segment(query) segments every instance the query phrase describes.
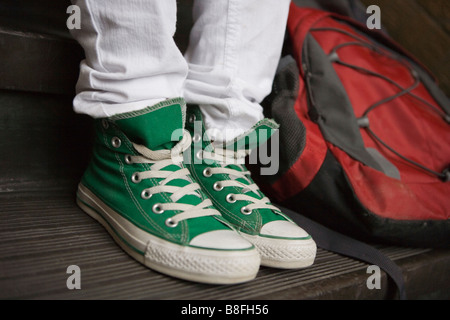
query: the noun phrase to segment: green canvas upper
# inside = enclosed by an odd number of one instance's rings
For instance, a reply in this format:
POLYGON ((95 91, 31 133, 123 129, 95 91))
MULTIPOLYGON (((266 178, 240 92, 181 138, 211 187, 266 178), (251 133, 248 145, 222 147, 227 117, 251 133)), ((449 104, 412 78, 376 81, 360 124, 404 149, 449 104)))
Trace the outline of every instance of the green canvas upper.
POLYGON ((183 98, 177 98, 166 100, 153 106, 148 107, 137 111, 115 115, 109 118, 108 121, 112 122, 118 126, 121 130, 127 134, 127 138, 136 143, 144 145, 152 150, 169 149, 182 138, 180 134, 184 128, 186 106, 183 98))
MULTIPOLYGON (((187 111, 187 122, 186 127, 192 135, 200 134, 202 138, 201 141, 193 142, 191 154, 191 160, 188 167, 194 177, 208 196, 213 201, 214 205, 229 222, 239 231, 252 235, 260 235, 260 231, 263 225, 269 222, 279 220, 290 220, 278 210, 266 209, 267 208, 256 209, 250 214, 246 215, 241 212, 242 207, 246 206, 252 203, 251 201, 241 200, 231 203, 225 200, 228 194, 242 194, 243 188, 232 186, 227 186, 219 191, 214 189, 214 185, 217 181, 232 180, 231 174, 215 174, 209 177, 205 177, 203 173, 206 168, 221 168, 221 163, 207 159, 199 160, 196 156, 200 149, 201 150, 212 152, 218 147, 213 145, 205 132, 205 128, 202 119, 202 115, 198 106, 190 105, 187 111), (196 132, 200 127, 202 132, 196 132)), ((266 141, 279 126, 273 121, 268 119, 264 119, 253 126, 249 131, 226 143, 222 147, 245 150, 253 149, 266 141), (253 139, 248 138, 253 135, 253 139)), ((265 196, 259 189, 256 192, 252 191, 245 192, 245 194, 256 199, 261 199, 265 196)), ((242 172, 242 170, 246 171, 245 165, 228 164, 223 167, 232 169, 242 172)), ((246 185, 255 183, 248 174, 245 179, 241 178, 235 179, 246 185)))
POLYGON ((258 122, 247 131, 233 139, 224 143, 224 147, 233 150, 252 150, 265 143, 273 134, 279 127, 277 123, 271 119, 264 119, 258 122))
MULTIPOLYGON (((141 229, 166 240, 179 244, 187 245, 193 237, 208 231, 230 229, 229 225, 219 214, 199 217, 183 220, 175 227, 168 227, 165 222, 169 218, 181 212, 169 210, 157 215, 151 210, 156 203, 171 203, 170 193, 165 192, 153 194, 150 199, 142 199, 141 194, 144 189, 156 186, 164 179, 159 178, 143 179, 137 183, 132 180, 132 174, 151 170, 153 163, 127 163, 126 156, 141 156, 134 147, 133 143, 142 145, 151 150, 162 150, 172 148, 181 138, 184 125, 186 107, 183 99, 179 98, 165 101, 137 112, 132 112, 95 120, 95 128, 96 136, 92 159, 82 179, 82 183, 107 205, 141 229)), ((191 194, 186 194, 175 202, 196 205, 202 202, 207 197, 200 189, 191 194)), ((171 181, 166 184, 181 187, 193 183, 189 176, 188 180, 180 178, 171 181)), ((173 172, 184 167, 183 163, 169 165, 160 170, 173 172)))

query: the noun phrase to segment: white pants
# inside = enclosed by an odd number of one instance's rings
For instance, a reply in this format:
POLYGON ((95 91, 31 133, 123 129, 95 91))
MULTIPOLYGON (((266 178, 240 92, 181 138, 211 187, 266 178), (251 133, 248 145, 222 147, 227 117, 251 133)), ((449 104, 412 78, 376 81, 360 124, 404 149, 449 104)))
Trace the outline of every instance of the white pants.
MULTIPOLYGON (((259 103, 270 93, 273 79, 281 52, 290 0, 195 0, 193 12, 194 24, 190 34, 190 42, 184 56, 177 47, 173 38, 176 28, 176 0, 71 0, 81 8, 81 29, 72 30, 73 37, 84 47, 86 59, 82 61, 74 105, 75 111, 97 118, 137 110, 169 98, 184 97, 187 102, 200 105, 207 129, 214 129, 218 133, 234 128, 234 135, 244 132, 264 117, 259 103)), ((221 140, 221 135, 214 137, 221 140)))

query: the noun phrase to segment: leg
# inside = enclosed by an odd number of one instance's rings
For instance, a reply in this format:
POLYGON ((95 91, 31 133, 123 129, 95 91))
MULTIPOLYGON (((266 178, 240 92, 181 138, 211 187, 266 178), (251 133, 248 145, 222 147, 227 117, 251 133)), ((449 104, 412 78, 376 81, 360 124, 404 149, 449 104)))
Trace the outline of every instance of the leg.
POLYGON ((191 144, 191 138, 184 128, 186 104, 182 98, 173 98, 182 94, 182 87, 187 71, 187 65, 172 39, 175 28, 176 0, 133 0, 129 1, 111 0, 80 0, 74 2, 82 8, 83 28, 74 34, 86 51, 86 59, 82 64, 75 109, 100 119, 95 120, 96 137, 92 159, 78 187, 77 202, 83 210, 103 225, 122 248, 138 261, 157 271, 187 280, 211 283, 235 283, 251 280, 256 276, 260 262, 259 254, 252 244, 244 239, 226 223, 194 180, 185 166, 182 154, 191 144))
POLYGON ((316 244, 309 234, 299 227, 270 202, 254 182, 244 164, 243 156, 257 145, 263 143, 267 132, 271 133, 278 127, 273 121, 263 118, 262 108, 259 103, 270 93, 273 79, 280 57, 290 0, 218 0, 212 1, 196 0, 194 10, 195 23, 191 34, 190 43, 185 56, 189 64, 189 72, 185 89, 185 97, 188 103, 199 104, 200 108, 193 106, 189 108, 187 128, 193 133, 194 148, 192 154, 194 161, 188 167, 221 214, 239 231, 241 235, 256 246, 261 254, 261 265, 280 268, 298 268, 310 266, 314 261, 316 253, 316 244), (198 126, 201 120, 205 122, 205 126, 198 126), (216 140, 212 147, 209 140, 216 140))
POLYGON ((72 0, 73 4, 78 5, 81 9, 82 24, 79 30, 74 29, 71 33, 84 49, 86 58, 81 64, 80 76, 77 85, 77 95, 74 101, 74 107, 76 112, 88 114, 96 118, 110 116, 120 113, 137 110, 159 102, 165 99, 182 96, 182 89, 187 73, 187 64, 173 39, 176 22, 176 1, 162 0, 153 1, 137 0, 124 1, 118 0, 72 0))
POLYGON ((194 5, 194 24, 190 38, 190 43, 185 56, 189 64, 189 72, 185 88, 185 98, 188 103, 199 104, 204 118, 206 129, 217 129, 215 140, 229 140, 246 131, 263 118, 262 108, 259 103, 270 93, 273 79, 280 58, 290 1, 288 0, 217 0, 213 1, 197 0, 194 5), (233 129, 231 135, 226 138, 220 137, 219 132, 225 132, 225 128, 229 132, 233 129))

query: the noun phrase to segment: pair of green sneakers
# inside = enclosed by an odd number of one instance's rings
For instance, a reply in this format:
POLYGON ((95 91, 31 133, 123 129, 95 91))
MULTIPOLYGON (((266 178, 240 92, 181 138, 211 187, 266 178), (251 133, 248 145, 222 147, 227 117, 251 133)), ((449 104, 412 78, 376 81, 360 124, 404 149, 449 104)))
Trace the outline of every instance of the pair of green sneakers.
MULTIPOLYGON (((311 236, 280 212, 260 191, 241 162, 242 153, 213 145, 203 130, 195 130, 198 124, 203 127, 199 107, 190 107, 186 114, 186 105, 182 97, 165 101, 139 111, 126 113, 95 121, 96 136, 92 159, 79 185, 76 202, 84 211, 101 223, 124 250, 137 260, 152 269, 172 276, 192 281, 219 284, 239 283, 256 278, 260 265, 280 268, 300 268, 313 264, 317 248, 311 236)), ((273 129, 276 125, 269 120, 263 120, 252 128, 252 134, 262 128, 273 129)), ((232 143, 244 145, 244 151, 251 146, 240 143, 248 136, 247 132, 232 143)))

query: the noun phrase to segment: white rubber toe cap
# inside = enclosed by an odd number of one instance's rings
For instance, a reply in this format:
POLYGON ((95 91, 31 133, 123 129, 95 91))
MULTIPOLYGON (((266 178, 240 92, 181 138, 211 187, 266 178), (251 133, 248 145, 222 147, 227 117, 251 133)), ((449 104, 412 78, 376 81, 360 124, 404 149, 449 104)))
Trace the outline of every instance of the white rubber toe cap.
POLYGON ((195 237, 191 240, 190 245, 198 247, 209 248, 211 249, 234 250, 250 249, 253 245, 248 241, 235 232, 230 230, 216 230, 214 231, 210 231, 199 235, 195 237))
POLYGON ((304 238, 309 236, 309 234, 301 228, 292 222, 279 220, 281 221, 273 221, 265 224, 261 229, 260 234, 270 236, 290 238, 304 238))

